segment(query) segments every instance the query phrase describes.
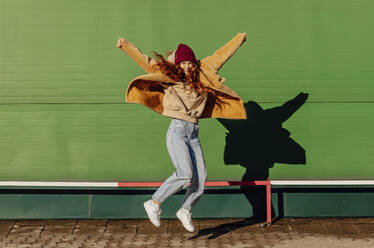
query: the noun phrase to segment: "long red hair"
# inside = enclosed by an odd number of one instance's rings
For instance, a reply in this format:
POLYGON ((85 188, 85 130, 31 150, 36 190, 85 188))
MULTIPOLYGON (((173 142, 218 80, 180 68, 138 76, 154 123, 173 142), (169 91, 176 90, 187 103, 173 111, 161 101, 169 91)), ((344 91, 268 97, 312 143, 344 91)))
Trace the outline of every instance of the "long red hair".
POLYGON ((178 82, 182 82, 188 85, 192 89, 198 90, 198 92, 207 96, 210 94, 215 98, 219 108, 224 102, 220 100, 217 96, 217 92, 210 88, 206 86, 200 81, 200 77, 199 75, 200 69, 198 64, 192 63, 195 65, 191 68, 191 72, 187 75, 185 74, 183 69, 178 65, 176 65, 168 61, 161 55, 155 52, 153 52, 155 56, 157 62, 155 65, 163 74, 167 76, 174 81, 178 82))

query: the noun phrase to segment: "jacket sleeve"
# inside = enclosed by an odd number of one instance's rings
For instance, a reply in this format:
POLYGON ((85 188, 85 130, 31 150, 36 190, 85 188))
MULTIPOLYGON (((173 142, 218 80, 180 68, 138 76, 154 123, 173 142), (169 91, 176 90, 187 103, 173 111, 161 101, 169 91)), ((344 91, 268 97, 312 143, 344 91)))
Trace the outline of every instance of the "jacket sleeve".
POLYGON ((214 54, 205 58, 200 62, 208 64, 211 66, 217 71, 221 68, 224 64, 237 50, 244 42, 246 37, 246 33, 238 33, 236 36, 222 47, 217 50, 216 50, 214 54))
POLYGON ((153 73, 157 72, 157 70, 151 66, 156 62, 148 56, 144 54, 136 47, 130 42, 127 40, 125 40, 121 42, 122 45, 120 49, 129 55, 145 72, 149 73, 153 73))

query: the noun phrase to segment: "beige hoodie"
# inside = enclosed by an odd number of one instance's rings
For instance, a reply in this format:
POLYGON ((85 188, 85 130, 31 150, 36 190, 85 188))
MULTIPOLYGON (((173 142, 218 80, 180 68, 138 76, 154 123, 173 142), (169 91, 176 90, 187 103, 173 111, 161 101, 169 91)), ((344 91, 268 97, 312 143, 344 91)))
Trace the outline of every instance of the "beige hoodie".
POLYGON ((182 82, 176 82, 174 85, 170 86, 164 90, 163 104, 164 108, 162 114, 162 115, 180 119, 194 123, 198 123, 199 118, 202 114, 206 105, 207 97, 205 94, 201 93, 197 90, 192 88, 188 85, 182 82))

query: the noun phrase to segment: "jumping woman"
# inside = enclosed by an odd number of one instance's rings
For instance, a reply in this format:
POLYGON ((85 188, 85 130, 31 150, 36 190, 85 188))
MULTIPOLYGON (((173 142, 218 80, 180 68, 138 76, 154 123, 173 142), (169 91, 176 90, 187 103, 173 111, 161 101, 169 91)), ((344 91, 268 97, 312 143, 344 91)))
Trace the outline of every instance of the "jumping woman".
POLYGON ((176 50, 166 59, 156 52, 153 59, 144 54, 125 38, 119 38, 116 46, 126 53, 148 74, 136 77, 130 82, 126 94, 126 102, 142 104, 160 114, 171 118, 171 123, 168 129, 166 137, 167 148, 176 171, 159 187, 150 200, 144 202, 144 207, 151 222, 156 226, 160 227, 161 204, 170 196, 188 187, 180 208, 175 214, 189 232, 193 232, 194 228, 191 218, 191 210, 201 197, 204 191, 204 186, 207 176, 206 165, 198 136, 199 128, 198 122, 200 118, 213 118, 246 119, 246 112, 240 97, 228 87, 222 83, 226 80, 218 75, 218 71, 223 65, 245 41, 246 33, 238 33, 234 38, 212 55, 201 60, 197 60, 194 53, 190 47, 184 44, 179 44, 176 50))

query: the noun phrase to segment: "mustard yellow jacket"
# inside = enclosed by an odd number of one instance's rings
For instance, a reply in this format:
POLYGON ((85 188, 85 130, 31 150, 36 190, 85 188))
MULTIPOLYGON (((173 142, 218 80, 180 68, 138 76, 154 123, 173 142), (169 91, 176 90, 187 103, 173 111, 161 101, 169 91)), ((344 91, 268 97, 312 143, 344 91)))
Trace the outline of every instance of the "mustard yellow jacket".
MULTIPOLYGON (((239 119, 246 119, 246 112, 241 98, 236 93, 223 83, 226 80, 218 75, 218 71, 224 64, 236 51, 245 41, 246 33, 238 33, 234 38, 218 50, 212 55, 200 60, 200 81, 206 86, 212 89, 217 93, 215 97, 212 95, 208 95, 208 100, 201 118, 216 118, 239 119), (218 104, 217 98, 218 98, 224 103, 218 104)), ((137 103, 142 104, 155 111, 162 114, 163 110, 163 101, 164 93, 163 89, 174 82, 163 74, 154 66, 156 61, 143 53, 130 42, 126 40, 121 42, 121 49, 131 57, 148 74, 139 76, 133 79, 129 84, 126 93, 126 102, 131 103, 137 103)))

